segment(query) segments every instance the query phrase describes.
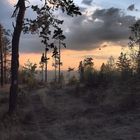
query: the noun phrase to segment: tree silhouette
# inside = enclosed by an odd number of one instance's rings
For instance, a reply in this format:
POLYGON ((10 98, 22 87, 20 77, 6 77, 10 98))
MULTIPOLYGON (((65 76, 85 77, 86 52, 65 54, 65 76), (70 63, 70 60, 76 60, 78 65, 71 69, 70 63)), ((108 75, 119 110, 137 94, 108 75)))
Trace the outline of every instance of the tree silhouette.
POLYGON ((54 32, 53 39, 58 40, 58 61, 59 59, 58 66, 58 82, 60 82, 61 70, 61 66, 63 63, 61 61, 61 46, 65 47, 66 49, 66 46, 64 42, 63 42, 65 39, 66 38, 63 34, 63 30, 61 28, 57 27, 55 31, 54 29, 54 32))
POLYGON ((93 58, 89 57, 84 59, 84 64, 83 62, 84 66, 84 78, 86 85, 91 86, 92 86, 93 79, 94 75, 93 74, 94 70, 93 67, 94 63, 93 62, 93 58))
POLYGON ((56 84, 57 80, 57 69, 59 62, 59 58, 58 49, 55 45, 53 48, 53 53, 52 57, 54 58, 54 63, 52 65, 54 68, 55 76, 54 79, 56 84))
POLYGON ((101 74, 106 74, 107 72, 107 65, 106 67, 105 63, 102 63, 100 70, 101 74))
POLYGON ((43 60, 45 60, 44 53, 42 53, 41 60, 39 64, 41 65, 39 67, 41 68, 42 78, 42 83, 44 80, 44 65, 45 61, 43 60))
POLYGON ((84 83, 84 66, 82 60, 81 62, 80 60, 78 69, 79 73, 80 77, 79 76, 81 84, 83 81, 84 83))
POLYGON ((110 56, 107 61, 108 71, 112 72, 113 71, 117 68, 116 67, 115 60, 113 56, 110 56))
POLYGON ((118 69, 121 73, 122 78, 127 78, 129 75, 130 77, 130 75, 132 72, 131 65, 131 61, 127 56, 127 55, 122 52, 121 51, 120 57, 119 55, 118 60, 116 64, 118 69))
POLYGON ((93 62, 93 58, 89 57, 87 58, 86 58, 82 61, 80 61, 78 69, 79 73, 79 77, 80 75, 79 79, 81 83, 86 83, 87 85, 91 85, 91 82, 94 82, 92 81, 93 79, 93 74, 94 68, 93 67, 94 63, 93 62))

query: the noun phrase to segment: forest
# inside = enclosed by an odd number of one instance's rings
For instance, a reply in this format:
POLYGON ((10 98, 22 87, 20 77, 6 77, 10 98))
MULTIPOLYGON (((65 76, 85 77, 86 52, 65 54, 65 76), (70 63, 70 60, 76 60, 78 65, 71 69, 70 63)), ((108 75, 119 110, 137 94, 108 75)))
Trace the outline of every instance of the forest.
MULTIPOLYGON (((10 16, 10 23, 13 25, 12 30, 8 28, 0 18, 0 140, 140 140, 140 50, 140 19, 120 12, 117 8, 103 9, 94 9, 92 17, 96 23, 92 23, 91 19, 85 20, 85 13, 83 8, 72 0, 38 0, 42 4, 36 4, 36 1, 17 0, 10 16), (87 38, 87 44, 93 40, 92 50, 102 51, 109 46, 105 43, 113 40, 118 45, 125 36, 127 41, 122 42, 121 51, 117 52, 115 56, 109 54, 106 58, 103 53, 101 57, 105 58, 100 66, 96 66, 97 60, 94 55, 87 54, 89 47, 85 56, 80 58, 74 57, 77 64, 73 65, 67 60, 63 59, 63 50, 68 49, 69 43, 73 45, 74 41, 81 38, 79 46, 75 46, 75 56, 78 55, 78 51, 83 50, 83 45, 87 38), (23 35, 28 37, 37 36, 38 40, 43 47, 39 52, 39 62, 33 62, 27 57, 24 65, 21 64, 20 59, 22 43, 19 43, 23 40, 23 35), (73 29, 67 31, 63 28, 67 19, 75 21, 76 26, 72 25, 73 29), (82 20, 88 25, 82 30, 85 35, 78 37, 71 32, 78 29, 80 35, 83 27, 80 28, 82 20), (90 23, 96 37, 91 36, 91 41, 89 38, 90 30, 90 23), (34 14, 32 18, 25 13, 30 11, 34 14), (73 42, 67 42, 67 40, 71 40, 71 33, 74 37, 73 42), (102 37, 105 45, 99 43, 102 37), (98 30, 106 31, 106 34, 102 32, 98 34, 98 30), (126 36, 121 30, 125 28, 126 36), (66 63, 70 67, 63 68, 66 63), (95 29, 92 26, 97 26, 97 29, 95 29), (84 19, 78 21, 80 17, 84 19), (95 14, 98 18, 94 19, 95 14), (64 15, 64 21, 61 16, 64 15), (50 70, 50 62, 52 66, 50 70), (117 35, 120 38, 117 40, 117 35), (128 22, 130 18, 132 21, 128 22)), ((126 2, 127 11, 136 13, 140 10, 135 8, 135 5, 126 2)), ((92 9, 96 2, 89 0, 83 0, 81 3, 92 9)), ((87 16, 90 13, 86 12, 87 16)))

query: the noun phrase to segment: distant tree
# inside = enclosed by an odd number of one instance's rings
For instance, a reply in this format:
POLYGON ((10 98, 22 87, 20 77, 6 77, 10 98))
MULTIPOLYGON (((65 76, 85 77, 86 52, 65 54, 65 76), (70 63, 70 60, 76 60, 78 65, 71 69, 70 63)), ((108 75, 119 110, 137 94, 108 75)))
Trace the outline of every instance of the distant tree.
POLYGON ((99 81, 100 83, 105 82, 107 73, 107 69, 108 69, 105 63, 102 63, 101 67, 100 68, 100 72, 99 81))
POLYGON ((121 52, 120 57, 119 55, 118 60, 116 64, 119 71, 120 71, 123 78, 128 78, 128 76, 130 76, 132 74, 131 61, 127 56, 125 53, 121 52))
POLYGON ((53 46, 53 53, 52 57, 54 58, 54 61, 52 65, 54 68, 55 75, 54 78, 55 84, 57 81, 57 69, 59 62, 59 58, 58 49, 56 45, 54 48, 53 46))
POLYGON ((44 53, 42 53, 41 60, 39 64, 40 64, 39 68, 41 68, 42 78, 41 82, 42 81, 43 83, 44 79, 44 53))
POLYGON ((93 77, 93 69, 94 71, 93 67, 94 63, 93 62, 93 58, 89 57, 87 58, 86 58, 82 61, 80 61, 78 69, 80 77, 80 82, 85 83, 85 82, 89 83, 93 80, 91 80, 93 77))
POLYGON ((102 78, 102 82, 108 82, 108 83, 112 81, 114 76, 115 76, 116 72, 116 65, 115 60, 113 56, 110 56, 108 59, 106 64, 103 63, 101 66, 100 71, 100 79, 101 77, 100 81, 102 78))
POLYGON ((60 82, 61 67, 63 64, 61 61, 61 48, 62 46, 66 48, 66 44, 63 42, 65 39, 66 38, 63 34, 63 30, 60 28, 56 28, 56 30, 54 30, 54 32, 53 39, 58 40, 58 57, 57 55, 58 61, 58 82, 60 82))
POLYGON ((83 62, 84 66, 84 81, 86 84, 86 85, 90 86, 94 85, 94 70, 93 65, 94 67, 93 58, 90 57, 83 60, 85 61, 83 62))
POLYGON ((107 69, 108 69, 106 65, 104 64, 106 63, 102 63, 100 70, 100 71, 102 74, 106 74, 107 73, 107 69))
POLYGON ((99 79, 99 84, 101 84, 103 86, 109 85, 108 84, 112 79, 111 78, 112 74, 112 70, 109 64, 102 63, 101 68, 100 66, 99 79))
POLYGON ((78 69, 79 75, 79 79, 81 83, 84 82, 84 66, 82 60, 81 62, 80 60, 78 69))
POLYGON ((47 54, 48 54, 49 49, 46 47, 45 50, 45 60, 44 58, 45 62, 45 81, 47 84, 48 80, 48 61, 49 59, 47 54))
POLYGON ((106 64, 108 68, 108 71, 113 72, 116 68, 115 60, 113 56, 110 56, 108 59, 107 64, 106 64))

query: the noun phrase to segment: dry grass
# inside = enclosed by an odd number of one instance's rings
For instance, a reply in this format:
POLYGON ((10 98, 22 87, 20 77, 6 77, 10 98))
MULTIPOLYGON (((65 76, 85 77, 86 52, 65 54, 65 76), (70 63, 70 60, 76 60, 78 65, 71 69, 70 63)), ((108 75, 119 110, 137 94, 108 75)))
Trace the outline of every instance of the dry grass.
MULTIPOLYGON (((94 137, 94 140, 140 140, 140 128, 139 124, 140 120, 140 114, 138 110, 140 110, 140 106, 132 106, 136 98, 138 103, 139 95, 133 96, 130 94, 124 92, 120 93, 120 91, 114 87, 110 89, 103 90, 101 89, 89 91, 83 90, 78 89, 79 94, 75 96, 77 90, 73 87, 65 87, 67 88, 55 90, 43 88, 35 91, 30 92, 25 92, 19 96, 18 108, 17 112, 13 118, 7 118, 4 116, 0 124, 0 140, 63 140, 92 140, 94 137)), ((0 110, 1 114, 3 114, 7 108, 8 97, 4 96, 0 96, 2 100, 1 99, 0 105, 1 103, 0 110)))

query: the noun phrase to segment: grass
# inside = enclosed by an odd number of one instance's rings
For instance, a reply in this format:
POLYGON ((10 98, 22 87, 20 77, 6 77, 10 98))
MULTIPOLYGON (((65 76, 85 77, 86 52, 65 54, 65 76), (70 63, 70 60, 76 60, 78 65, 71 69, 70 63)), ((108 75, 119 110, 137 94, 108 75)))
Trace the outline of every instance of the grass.
POLYGON ((51 140, 79 140, 77 139, 86 140, 84 139, 90 140, 94 138, 94 140, 117 140, 119 139, 124 140, 131 139, 140 140, 140 125, 139 127, 140 115, 139 111, 140 109, 140 95, 138 91, 133 93, 131 89, 123 89, 118 85, 114 85, 108 88, 87 89, 82 85, 78 86, 70 86, 60 89, 48 89, 44 88, 36 90, 30 91, 26 90, 23 88, 19 95, 18 100, 18 106, 17 111, 12 118, 5 116, 8 106, 8 94, 4 93, 0 94, 0 133, 0 139, 3 140, 29 140, 42 140, 46 139, 51 140))

